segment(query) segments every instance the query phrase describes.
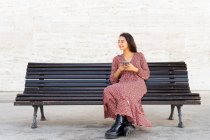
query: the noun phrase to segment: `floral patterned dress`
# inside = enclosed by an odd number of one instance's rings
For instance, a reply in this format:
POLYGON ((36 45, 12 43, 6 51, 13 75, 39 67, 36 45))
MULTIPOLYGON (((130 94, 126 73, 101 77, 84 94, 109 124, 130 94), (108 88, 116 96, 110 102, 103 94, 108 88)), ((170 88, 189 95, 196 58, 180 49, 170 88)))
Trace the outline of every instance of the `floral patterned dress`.
POLYGON ((117 114, 123 115, 124 116, 125 115, 130 122, 135 125, 142 126, 150 127, 152 126, 150 121, 149 121, 145 115, 142 105, 141 101, 142 97, 146 94, 147 90, 146 83, 145 85, 145 80, 149 78, 150 74, 150 71, 148 65, 144 56, 142 52, 135 52, 130 62, 131 63, 136 67, 140 69, 141 70, 137 73, 132 71, 124 71, 120 74, 119 78, 115 78, 114 75, 118 68, 120 63, 126 59, 123 56, 123 54, 115 56, 113 59, 112 64, 111 73, 109 79, 111 83, 111 85, 110 85, 105 88, 104 89, 103 94, 104 114, 104 118, 111 118, 115 119, 117 114))

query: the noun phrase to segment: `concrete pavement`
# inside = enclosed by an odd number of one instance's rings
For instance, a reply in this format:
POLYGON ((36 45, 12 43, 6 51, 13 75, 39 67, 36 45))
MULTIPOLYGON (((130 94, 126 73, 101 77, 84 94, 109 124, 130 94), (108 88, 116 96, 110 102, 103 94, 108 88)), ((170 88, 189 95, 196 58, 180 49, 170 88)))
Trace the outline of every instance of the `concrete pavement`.
MULTIPOLYGON (((110 127, 114 121, 111 119, 103 119, 103 105, 98 106, 94 105, 86 106, 77 105, 79 106, 48 106, 44 107, 47 121, 39 121, 40 117, 40 112, 38 115, 38 129, 32 129, 30 128, 32 120, 33 110, 32 106, 14 106, 13 102, 17 93, 18 92, 0 92, 0 109, 1 113, 0 118, 0 140, 69 140, 97 140, 104 139, 104 134, 106 130, 110 128, 110 127)), ((152 128, 139 127, 133 134, 127 137, 121 137, 117 139, 127 140, 125 139, 133 140, 200 140, 210 140, 210 91, 191 91, 201 94, 202 101, 202 105, 185 105, 182 110, 183 114, 183 121, 186 128, 177 128, 178 120, 177 110, 175 109, 174 120, 167 120, 170 113, 170 106, 162 105, 143 105, 146 114, 153 124, 152 128)))

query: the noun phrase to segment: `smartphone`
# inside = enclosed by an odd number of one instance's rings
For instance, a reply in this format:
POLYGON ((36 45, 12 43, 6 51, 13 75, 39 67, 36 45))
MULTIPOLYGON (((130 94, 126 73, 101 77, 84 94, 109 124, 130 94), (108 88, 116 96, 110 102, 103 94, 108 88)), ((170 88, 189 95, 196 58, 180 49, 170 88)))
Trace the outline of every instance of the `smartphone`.
POLYGON ((129 62, 127 61, 123 61, 122 64, 125 65, 129 64, 129 62))

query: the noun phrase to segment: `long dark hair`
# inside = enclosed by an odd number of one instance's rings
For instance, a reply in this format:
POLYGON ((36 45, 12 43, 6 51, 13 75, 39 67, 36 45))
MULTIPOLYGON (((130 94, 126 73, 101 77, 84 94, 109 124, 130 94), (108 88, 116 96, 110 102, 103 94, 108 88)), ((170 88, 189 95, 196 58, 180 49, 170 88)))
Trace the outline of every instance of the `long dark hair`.
POLYGON ((128 33, 121 33, 120 36, 124 37, 126 40, 128 44, 129 50, 132 52, 137 52, 137 50, 135 42, 133 37, 131 37, 133 36, 128 33))

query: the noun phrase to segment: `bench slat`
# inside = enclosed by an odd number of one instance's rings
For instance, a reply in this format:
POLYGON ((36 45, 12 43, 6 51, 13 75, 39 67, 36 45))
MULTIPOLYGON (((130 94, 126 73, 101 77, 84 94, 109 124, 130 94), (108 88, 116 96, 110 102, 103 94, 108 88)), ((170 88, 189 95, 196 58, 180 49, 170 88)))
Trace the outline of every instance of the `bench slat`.
MULTIPOLYGON (((46 97, 80 97, 78 96, 82 97, 85 96, 83 97, 89 96, 89 97, 93 96, 94 98, 94 96, 101 97, 103 96, 103 93, 88 93, 90 94, 84 93, 80 93, 64 94, 42 94, 38 93, 40 94, 17 94, 18 97, 43 97, 41 96, 46 97)), ((199 96, 199 94, 197 93, 185 93, 187 94, 179 93, 172 93, 174 94, 168 93, 161 93, 163 94, 159 93, 155 94, 148 93, 145 95, 143 96, 153 97, 172 96, 170 97, 177 96, 199 96)))
MULTIPOLYGON (((29 83, 25 83, 25 87, 105 87, 109 85, 110 84, 102 83, 39 83, 41 84, 37 83, 32 83, 34 84, 29 83)), ((176 89, 181 88, 188 88, 188 83, 149 83, 151 84, 147 84, 147 85, 149 89, 152 88, 154 89, 159 88, 157 89, 164 88, 178 88, 176 89)))
MULTIPOLYGON (((26 75, 26 79, 109 79, 109 75, 86 75, 82 76, 78 75, 26 75)), ((166 75, 168 74, 163 75, 159 74, 161 75, 150 75, 150 79, 157 78, 189 78, 185 75, 166 75)))
MULTIPOLYGON (((35 96, 37 97, 21 97, 17 96, 16 99, 16 101, 96 101, 94 100, 98 101, 102 101, 103 99, 103 97, 88 97, 90 96, 82 97, 59 97, 55 96, 57 97, 52 96, 48 97, 50 96, 45 97, 41 96, 43 97, 35 96)), ((178 95, 180 96, 154 96, 156 97, 152 96, 145 96, 141 99, 144 101, 160 101, 164 100, 167 101, 171 100, 169 101, 178 100, 200 100, 200 97, 198 96, 182 96, 178 95)))
MULTIPOLYGON (((83 71, 78 69, 78 70, 61 71, 39 71, 27 72, 27 75, 109 75, 111 70, 109 71, 96 71, 94 70, 90 71, 86 71, 86 69, 84 70, 83 71)), ((150 70, 151 74, 151 75, 155 75, 156 73, 156 75, 165 74, 165 75, 172 74, 172 70, 171 72, 169 69, 166 71, 159 70, 154 71, 150 70)), ((185 71, 179 71, 181 70, 177 68, 178 70, 177 69, 177 74, 184 74, 187 72, 185 71)), ((176 76, 176 73, 175 74, 176 76)))
MULTIPOLYGON (((37 68, 32 68, 34 67, 30 68, 30 67, 26 69, 28 73, 29 72, 39 72, 54 71, 63 71, 78 72, 78 70, 81 71, 101 71, 110 72, 111 68, 111 66, 107 66, 109 67, 73 67, 65 68, 61 67, 55 68, 47 68, 43 67, 37 68)), ((149 66, 151 72, 152 71, 169 71, 169 66, 165 67, 165 66, 159 66, 159 69, 157 67, 153 67, 149 66), (160 68, 161 67, 161 70, 160 68)), ((170 66, 170 69, 171 67, 174 71, 173 67, 177 67, 175 66, 170 66)), ((184 67, 183 65, 182 67, 184 67)))
MULTIPOLYGON (((28 105, 103 105, 103 102, 101 101, 48 101, 38 102, 22 101, 16 101, 15 100, 14 105, 20 106, 25 105, 23 106, 28 105)), ((142 104, 145 105, 172 105, 170 104, 179 105, 199 105, 201 104, 200 100, 188 100, 184 101, 142 101, 142 104)))
MULTIPOLYGON (((78 80, 26 80, 26 83, 32 83, 30 84, 37 83, 109 83, 109 80, 103 79, 80 79, 78 80)), ((166 78, 158 78, 156 79, 150 79, 146 81, 147 83, 158 82, 188 82, 188 79, 186 78, 176 78, 172 79, 166 78)))
MULTIPOLYGON (((50 67, 60 67, 64 68, 62 67, 73 66, 87 66, 85 67, 89 66, 88 67, 94 66, 97 67, 102 66, 106 67, 106 66, 110 67, 111 65, 111 63, 58 63, 60 64, 56 63, 43 63, 29 62, 28 65, 28 67, 47 67, 45 66, 50 67)), ((186 66, 185 62, 183 61, 179 61, 181 62, 148 62, 148 65, 151 66, 186 66)))
MULTIPOLYGON (((99 91, 103 91, 104 87, 81 87, 83 88, 79 87, 27 87, 26 86, 25 91, 54 91, 52 90, 61 91, 94 91, 92 90, 99 91)), ((169 87, 171 86, 163 86, 159 85, 161 86, 155 86, 149 87, 149 85, 147 89, 148 91, 157 92, 155 91, 160 92, 170 92, 172 91, 176 92, 177 90, 177 92, 183 90, 183 92, 189 92, 189 87, 184 86, 180 86, 176 85, 169 87)))
MULTIPOLYGON (((23 94, 89 94, 94 93, 98 94, 103 93, 103 90, 95 91, 96 90, 84 91, 86 90, 82 91, 78 90, 79 91, 74 90, 76 91, 71 90, 73 91, 62 91, 56 90, 46 91, 42 91, 38 90, 36 91, 24 91, 23 94)), ((173 94, 179 93, 183 94, 187 93, 187 94, 191 92, 188 90, 148 90, 148 92, 146 93, 151 94, 157 94, 161 93, 166 94, 168 93, 173 94)))
MULTIPOLYGON (((68 68, 68 70, 51 70, 53 69, 49 70, 45 70, 48 68, 42 68, 41 70, 37 71, 37 69, 33 70, 35 69, 27 69, 27 74, 55 74, 70 73, 71 75, 71 73, 75 74, 83 72, 86 73, 90 73, 90 74, 94 72, 102 74, 109 74, 111 70, 111 68, 110 66, 108 70, 105 66, 105 68, 100 68, 96 67, 90 68, 85 67, 83 68, 78 68, 72 67, 74 68, 68 68)), ((186 71, 186 67, 149 67, 149 68, 151 72, 156 71, 163 71, 165 72, 174 70, 173 71, 183 70, 181 71, 186 71)), ((50 69, 49 67, 48 69, 50 69)))

